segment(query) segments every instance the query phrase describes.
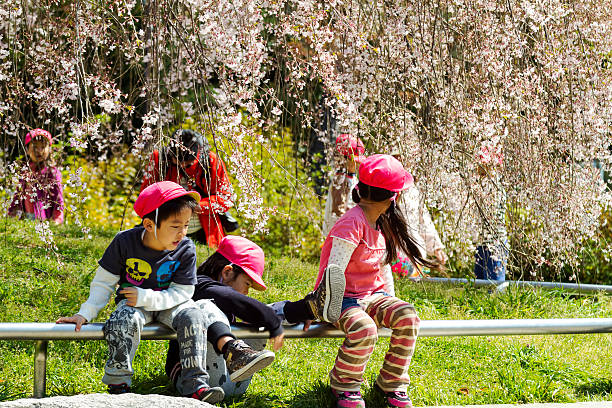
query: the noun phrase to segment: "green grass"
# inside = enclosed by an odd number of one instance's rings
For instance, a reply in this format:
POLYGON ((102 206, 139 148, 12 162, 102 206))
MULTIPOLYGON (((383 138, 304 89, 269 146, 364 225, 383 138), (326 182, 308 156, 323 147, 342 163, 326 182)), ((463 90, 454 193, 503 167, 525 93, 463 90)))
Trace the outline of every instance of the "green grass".
MULTIPOLYGON (((585 335, 419 338, 410 371, 412 382, 409 391, 415 405, 547 402, 564 402, 612 399, 612 334, 585 335)), ((98 260, 115 231, 94 231, 91 238, 83 237, 76 227, 65 226, 53 228, 57 251, 47 250, 35 233, 33 222, 4 220, 0 222, 0 322, 50 322, 60 316, 73 314, 88 295, 89 283, 98 260)), ((579 295, 566 292, 516 288, 492 295, 484 288, 407 282, 396 281, 398 296, 414 303, 422 319, 560 318, 565 317, 612 317, 612 297, 601 294, 579 295)), ((255 376, 247 393, 242 397, 225 401, 225 407, 333 407, 327 377, 342 339, 287 339, 274 364, 255 376)), ((47 395, 105 392, 105 387, 100 381, 106 356, 106 344, 102 341, 78 342, 50 341, 47 374, 47 395)), ((282 299, 299 299, 312 288, 318 265, 282 258, 269 258, 264 278, 269 288, 266 292, 253 294, 261 301, 270 302, 282 299)), ((33 346, 32 342, 0 341, 0 401, 31 396, 33 380, 33 346)), ((142 341, 136 357, 133 390, 138 393, 175 394, 163 371, 166 343, 161 341, 142 341)), ((380 339, 368 366, 363 392, 369 407, 384 406, 382 398, 371 389, 390 340, 380 339)), ((97 320, 102 322, 113 309, 109 305, 97 320)), ((208 249, 198 248, 199 262, 206 258, 208 249)))

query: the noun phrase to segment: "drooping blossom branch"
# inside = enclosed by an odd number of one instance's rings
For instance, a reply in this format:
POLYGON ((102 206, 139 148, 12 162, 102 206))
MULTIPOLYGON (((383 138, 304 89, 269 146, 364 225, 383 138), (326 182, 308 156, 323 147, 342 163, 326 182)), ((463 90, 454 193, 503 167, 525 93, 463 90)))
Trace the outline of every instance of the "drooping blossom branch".
POLYGON ((601 212, 608 207, 611 199, 591 161, 611 166, 610 144, 612 59, 610 0, 567 3, 559 0, 541 2, 480 0, 382 2, 339 0, 204 0, 20 1, 0 0, 0 119, 2 146, 9 161, 24 152, 18 140, 29 127, 45 127, 69 146, 66 151, 105 159, 122 150, 119 146, 127 144, 146 166, 151 148, 163 146, 172 130, 184 121, 192 121, 212 140, 225 139, 237 148, 227 152, 229 170, 238 184, 237 206, 245 216, 262 221, 256 228, 264 228, 267 210, 256 192, 254 164, 247 156, 249 145, 261 143, 256 135, 289 127, 298 147, 313 145, 313 135, 319 135, 328 147, 334 132, 351 132, 365 140, 369 153, 399 151, 406 166, 415 174, 429 206, 435 210, 443 237, 457 247, 456 256, 471 257, 469 244, 480 227, 478 221, 494 204, 479 175, 479 166, 496 164, 495 176, 508 197, 508 231, 516 265, 522 257, 541 262, 574 263, 580 247, 597 232, 601 212), (320 132, 321 111, 333 118, 336 125, 320 132), (249 118, 248 127, 238 121, 243 115, 249 118))

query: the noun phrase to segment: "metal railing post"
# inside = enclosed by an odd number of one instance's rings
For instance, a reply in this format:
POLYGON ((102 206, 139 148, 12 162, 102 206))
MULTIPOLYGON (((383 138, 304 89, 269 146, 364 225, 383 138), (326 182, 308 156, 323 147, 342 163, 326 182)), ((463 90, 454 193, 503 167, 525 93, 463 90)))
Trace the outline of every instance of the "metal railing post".
POLYGON ((35 340, 34 365, 34 383, 33 398, 44 398, 46 393, 46 369, 47 351, 48 341, 44 340, 35 340))

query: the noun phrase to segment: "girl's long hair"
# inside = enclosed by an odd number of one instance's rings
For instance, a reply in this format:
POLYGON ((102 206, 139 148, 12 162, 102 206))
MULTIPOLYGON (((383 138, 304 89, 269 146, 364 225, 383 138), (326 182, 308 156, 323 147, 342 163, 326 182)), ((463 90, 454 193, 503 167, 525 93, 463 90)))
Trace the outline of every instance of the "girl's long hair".
MULTIPOLYGON (((415 240, 408 231, 407 221, 394 200, 385 213, 381 214, 376 221, 376 225, 385 239, 386 249, 386 254, 385 263, 390 264, 396 261, 398 257, 398 249, 405 253, 413 264, 418 264, 433 269, 441 269, 441 265, 436 261, 422 257, 419 247, 415 240)), ((359 203, 362 198, 377 202, 381 202, 393 197, 396 193, 382 188, 370 186, 360 181, 357 186, 352 192, 352 198, 355 203, 359 203)))

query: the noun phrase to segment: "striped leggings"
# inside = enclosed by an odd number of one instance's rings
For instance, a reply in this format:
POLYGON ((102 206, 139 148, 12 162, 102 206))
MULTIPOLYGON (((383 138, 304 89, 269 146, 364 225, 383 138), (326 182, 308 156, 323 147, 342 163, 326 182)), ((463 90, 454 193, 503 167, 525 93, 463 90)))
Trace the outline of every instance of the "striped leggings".
POLYGON ((365 299, 359 299, 355 305, 347 308, 343 307, 342 313, 336 326, 346 334, 345 340, 339 349, 334 366, 330 373, 330 382, 331 388, 340 391, 359 391, 367 363, 372 353, 378 338, 378 326, 393 329, 389 349, 385 356, 384 362, 376 382, 381 389, 386 392, 395 391, 405 391, 410 381, 407 371, 414 351, 420 319, 412 305, 395 297, 380 293, 376 293, 365 299))

